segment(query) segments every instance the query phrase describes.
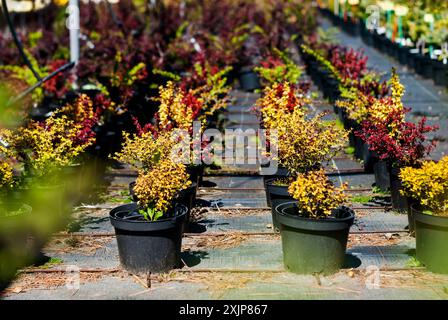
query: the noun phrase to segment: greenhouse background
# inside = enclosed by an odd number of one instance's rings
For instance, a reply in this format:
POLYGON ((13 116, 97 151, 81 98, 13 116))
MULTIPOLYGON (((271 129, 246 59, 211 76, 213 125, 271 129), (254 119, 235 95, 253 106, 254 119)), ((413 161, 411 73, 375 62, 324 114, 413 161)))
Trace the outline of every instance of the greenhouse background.
POLYGON ((448 294, 448 7, 447 1, 308 0, 112 0, 1 0, 0 37, 0 300, 143 300, 447 300, 448 294))

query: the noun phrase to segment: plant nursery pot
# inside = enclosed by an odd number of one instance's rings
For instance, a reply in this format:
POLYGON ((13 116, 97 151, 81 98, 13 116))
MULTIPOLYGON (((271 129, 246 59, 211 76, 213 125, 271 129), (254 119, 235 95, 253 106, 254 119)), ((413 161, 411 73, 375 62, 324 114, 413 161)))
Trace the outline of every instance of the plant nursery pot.
POLYGON ((316 273, 327 275, 337 272, 343 265, 345 261, 345 256, 349 230, 354 221, 354 211, 346 207, 341 207, 333 211, 332 217, 324 219, 315 219, 303 218, 297 215, 297 206, 295 202, 286 202, 276 207, 276 213, 277 219, 280 225, 280 231, 282 242, 284 266, 289 271, 300 274, 311 274, 316 273))
POLYGON ((416 65, 416 61, 417 57, 419 54, 419 49, 415 48, 414 48, 407 50, 407 64, 409 68, 415 69, 416 65))
POLYGON ((373 46, 374 45, 374 41, 373 36, 371 31, 369 31, 364 25, 363 37, 364 38, 362 38, 365 44, 369 46, 373 46))
POLYGON ((202 165, 195 165, 193 166, 187 166, 187 168, 186 170, 190 177, 190 182, 191 180, 194 184, 195 182, 197 187, 198 187, 202 184, 204 172, 204 166, 202 165))
POLYGON ((412 205, 415 222, 416 252, 416 256, 419 261, 425 265, 428 270, 437 273, 448 274, 448 256, 447 252, 448 240, 448 217, 437 216, 424 214, 421 207, 416 205, 412 205))
POLYGON ((416 199, 408 197, 407 201, 408 207, 407 206, 408 224, 409 232, 411 236, 415 237, 415 216, 413 207, 419 205, 419 203, 416 199))
POLYGON ((110 219, 111 223, 115 229, 118 247, 120 262, 123 267, 130 272, 135 273, 165 272, 180 266, 180 259, 182 235, 182 229, 187 211, 186 207, 179 204, 175 206, 173 217, 152 222, 146 221, 140 218, 138 214, 132 215, 138 208, 137 202, 117 207, 110 211, 110 219))
POLYGON ((279 167, 275 175, 264 175, 263 178, 264 187, 266 191, 266 198, 268 207, 271 207, 271 200, 270 195, 267 190, 268 190, 267 183, 268 181, 272 181, 281 178, 279 179, 284 178, 289 176, 289 173, 287 169, 283 167, 279 167))
POLYGON ((34 235, 33 227, 35 223, 33 222, 32 209, 29 205, 15 202, 0 203, 0 251, 2 254, 2 259, 0 259, 0 292, 7 288, 16 275, 17 270, 26 266, 33 264, 40 251, 43 244, 35 239, 34 235))
POLYGON ((383 34, 381 35, 379 35, 378 42, 378 50, 384 53, 387 53, 388 47, 390 42, 388 38, 383 34))
POLYGON ((282 177, 278 177, 276 178, 272 178, 267 180, 265 186, 267 202, 270 207, 273 208, 272 203, 275 200, 292 199, 291 195, 288 192, 288 186, 284 185, 277 185, 274 183, 277 179, 282 177))
POLYGON ((390 56, 393 57, 395 52, 395 43, 391 41, 392 40, 386 37, 384 41, 385 41, 385 48, 384 52, 390 56))
POLYGON ((252 92, 256 90, 261 88, 260 80, 258 74, 252 70, 247 70, 249 71, 242 71, 239 75, 239 80, 240 86, 243 91, 252 92))
POLYGON ((388 165, 385 161, 379 160, 379 161, 375 163, 373 167, 375 179, 375 185, 379 188, 384 191, 386 191, 390 189, 390 175, 388 167, 388 165))
MULTIPOLYGON (((178 192, 178 193, 173 200, 175 203, 179 203, 183 205, 187 208, 187 213, 185 218, 185 222, 188 223, 189 221, 190 213, 196 199, 197 189, 197 185, 195 182, 191 182, 193 183, 187 188, 178 192)), ((129 192, 131 197, 134 202, 138 202, 138 199, 135 193, 134 189, 136 182, 133 182, 129 183, 129 192)))
POLYGON ((422 70, 421 75, 425 78, 429 79, 433 79, 434 78, 434 74, 433 63, 434 59, 432 59, 427 55, 425 55, 422 61, 422 70))
POLYGON ((446 87, 448 86, 448 64, 444 64, 442 61, 434 60, 432 61, 433 67, 434 77, 433 79, 435 84, 438 85, 446 87))
POLYGON ((427 75, 429 72, 427 69, 429 64, 431 63, 425 55, 421 54, 417 54, 415 57, 414 62, 414 68, 416 73, 424 77, 427 77, 427 75))
POLYGON ((397 57, 399 62, 404 65, 406 65, 407 64, 408 52, 410 48, 406 46, 399 46, 397 50, 398 57, 397 57))
POLYGON ((374 169, 374 165, 378 160, 378 159, 369 148, 368 144, 363 142, 362 147, 361 160, 363 160, 363 164, 364 170, 367 173, 373 173, 374 169))
POLYGON ((409 206, 408 202, 408 198, 404 196, 400 193, 400 190, 402 190, 402 183, 400 178, 399 177, 400 168, 390 167, 389 166, 390 178, 390 190, 391 194, 392 208, 397 211, 406 212, 409 206))

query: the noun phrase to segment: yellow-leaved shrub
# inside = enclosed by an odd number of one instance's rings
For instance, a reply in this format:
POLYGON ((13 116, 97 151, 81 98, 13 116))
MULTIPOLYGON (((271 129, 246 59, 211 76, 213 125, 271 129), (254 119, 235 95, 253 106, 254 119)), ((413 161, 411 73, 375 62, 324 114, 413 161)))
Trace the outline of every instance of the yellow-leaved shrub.
POLYGON ((176 163, 168 159, 164 159, 158 163, 158 165, 145 172, 140 171, 134 189, 136 195, 139 200, 139 205, 143 208, 151 208, 164 213, 172 207, 172 201, 176 194, 178 192, 190 186, 191 182, 188 180, 188 176, 185 165, 180 163, 176 163))
POLYGON ((345 184, 338 188, 333 185, 326 175, 324 169, 314 171, 310 171, 303 174, 299 174, 295 180, 291 184, 288 189, 289 192, 296 201, 300 216, 315 219, 328 217, 332 212, 332 210, 337 208, 348 200, 348 198, 344 191, 347 187, 345 184))
POLYGON ((326 113, 321 113, 309 119, 305 118, 300 110, 296 109, 291 113, 286 113, 279 117, 276 124, 278 135, 279 163, 286 168, 293 176, 311 170, 320 168, 323 163, 331 160, 345 145, 347 141, 348 134, 344 129, 339 127, 334 121, 322 121, 326 113))
POLYGON ((448 155, 436 163, 432 161, 423 162, 422 166, 419 168, 406 167, 401 169, 400 176, 403 186, 402 194, 413 198, 419 201, 421 205, 427 208, 435 214, 440 215, 448 215, 448 155))

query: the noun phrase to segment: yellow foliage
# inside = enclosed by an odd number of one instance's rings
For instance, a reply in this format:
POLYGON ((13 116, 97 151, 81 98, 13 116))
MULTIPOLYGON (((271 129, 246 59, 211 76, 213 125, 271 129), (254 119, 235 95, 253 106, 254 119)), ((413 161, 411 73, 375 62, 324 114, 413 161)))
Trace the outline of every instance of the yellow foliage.
MULTIPOLYGON (((389 81, 391 92, 391 96, 377 99, 370 95, 365 95, 355 87, 345 88, 342 91, 341 95, 343 99, 336 102, 336 105, 341 108, 345 109, 349 118, 359 123, 368 119, 373 122, 378 121, 384 121, 392 110, 403 111, 404 107, 403 108, 402 98, 405 92, 404 86, 400 82, 399 76, 396 74, 395 70, 393 70, 391 79, 389 81)), ((392 135, 395 128, 392 128, 392 135)))
POLYGON ((74 164, 78 156, 89 146, 94 142, 95 138, 90 138, 86 141, 81 143, 77 143, 78 133, 83 130, 83 125, 68 119, 66 115, 58 117, 51 117, 42 123, 31 121, 27 127, 19 128, 16 138, 15 143, 18 149, 28 153, 28 157, 30 169, 34 169, 34 174, 41 176, 47 174, 53 170, 74 164))
POLYGON ((171 208, 173 198, 175 197, 176 193, 190 186, 191 182, 188 180, 188 176, 185 165, 179 163, 175 163, 169 159, 165 159, 148 171, 146 172, 140 170, 134 189, 135 193, 139 200, 139 205, 145 208, 149 207, 164 212, 171 208))
POLYGON ((129 133, 123 132, 124 140, 122 150, 115 155, 114 159, 129 164, 135 168, 139 169, 148 170, 150 169, 160 161, 167 159, 171 155, 175 142, 172 138, 171 132, 160 132, 157 138, 150 132, 143 133, 140 137, 135 133, 132 137, 129 133))
POLYGON ((348 118, 360 123, 368 118, 369 114, 369 109, 372 103, 373 97, 364 94, 355 87, 351 87, 348 89, 344 89, 341 94, 341 97, 345 100, 340 100, 336 101, 336 105, 340 108, 345 110, 347 114, 348 118))
POLYGON ((401 169, 400 176, 403 186, 402 194, 417 199, 423 206, 427 207, 435 213, 443 215, 448 215, 448 156, 446 156, 437 163, 430 161, 424 162, 420 168, 405 167, 401 169))
POLYGON ((264 89, 263 97, 258 100, 256 104, 261 114, 261 118, 266 129, 274 128, 278 125, 279 119, 284 113, 288 113, 294 111, 298 117, 298 115, 305 116, 304 106, 311 101, 305 97, 298 95, 293 85, 291 85, 287 82, 284 83, 278 85, 278 83, 264 89))
POLYGON ((194 119, 193 116, 193 110, 184 103, 184 95, 180 89, 176 87, 173 82, 169 81, 165 87, 161 86, 159 89, 159 96, 156 100, 160 102, 160 105, 158 110, 159 122, 159 128, 169 128, 174 127, 180 129, 188 130, 192 128, 194 119))
POLYGON ((312 218, 324 218, 331 215, 333 209, 335 209, 349 199, 344 192, 348 186, 345 184, 339 188, 335 187, 328 179, 323 169, 315 171, 310 171, 304 174, 298 175, 295 181, 292 182, 288 189, 293 198, 298 201, 297 205, 301 216, 312 218))
POLYGON ((326 122, 322 120, 324 113, 319 114, 310 119, 306 119, 300 109, 296 109, 291 113, 286 113, 279 117, 273 128, 277 128, 278 132, 278 140, 279 160, 280 164, 287 168, 292 175, 296 175, 307 171, 311 169, 316 169, 320 167, 322 163, 331 160, 345 145, 347 140, 348 134, 344 129, 339 127, 335 122, 326 122))

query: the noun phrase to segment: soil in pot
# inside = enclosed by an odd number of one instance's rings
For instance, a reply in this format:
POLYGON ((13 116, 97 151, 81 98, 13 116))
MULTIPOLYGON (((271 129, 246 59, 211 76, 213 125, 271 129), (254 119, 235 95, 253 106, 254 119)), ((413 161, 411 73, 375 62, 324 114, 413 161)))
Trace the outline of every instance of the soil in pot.
POLYGON ((279 177, 275 177, 277 178, 273 178, 266 180, 265 188, 266 190, 266 196, 268 204, 272 204, 273 199, 274 200, 281 199, 292 199, 288 192, 288 184, 286 183, 282 183, 282 181, 281 180, 287 178, 279 177))
POLYGON ((447 252, 448 240, 448 216, 440 216, 424 214, 421 207, 416 205, 412 205, 415 222, 416 250, 416 256, 419 261, 425 265, 428 270, 437 273, 448 274, 448 256, 447 252))
POLYGON ((337 272, 344 264, 349 231, 354 221, 354 211, 346 207, 341 207, 335 210, 331 217, 323 219, 309 219, 298 216, 298 210, 295 202, 287 202, 277 206, 276 211, 278 221, 280 225, 280 230, 282 242, 284 265, 287 270, 299 274, 311 274, 316 273, 327 275, 337 272))
POLYGON ((116 236, 120 260, 121 265, 127 270, 134 273, 165 272, 180 266, 180 261, 182 234, 182 229, 187 210, 185 206, 178 204, 174 207, 173 217, 152 222, 144 220, 142 216, 138 212, 138 205, 135 203, 120 206, 110 211, 110 220, 115 229, 116 236))

